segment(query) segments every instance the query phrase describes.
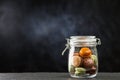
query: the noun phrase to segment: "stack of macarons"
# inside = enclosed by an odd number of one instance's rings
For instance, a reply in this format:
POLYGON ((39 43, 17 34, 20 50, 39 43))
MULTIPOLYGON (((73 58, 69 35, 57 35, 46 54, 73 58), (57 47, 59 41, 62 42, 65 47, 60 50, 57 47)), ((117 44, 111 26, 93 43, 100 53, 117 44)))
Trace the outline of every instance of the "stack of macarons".
POLYGON ((81 47, 83 48, 80 48, 79 52, 76 52, 72 55, 71 60, 69 67, 69 72, 76 75, 77 76, 87 74, 91 74, 89 75, 95 74, 97 66, 98 66, 98 62, 96 54, 95 56, 94 54, 90 48, 86 47, 81 47))

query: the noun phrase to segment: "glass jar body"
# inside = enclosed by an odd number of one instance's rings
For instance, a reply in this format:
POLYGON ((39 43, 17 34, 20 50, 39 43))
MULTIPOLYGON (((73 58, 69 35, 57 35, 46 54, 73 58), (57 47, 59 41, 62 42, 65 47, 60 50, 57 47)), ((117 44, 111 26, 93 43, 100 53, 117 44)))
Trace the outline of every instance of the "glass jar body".
POLYGON ((91 46, 81 47, 71 46, 69 51, 68 66, 69 72, 71 76, 71 77, 80 78, 92 78, 96 76, 98 72, 98 58, 97 53, 98 55, 97 51, 96 46, 91 46))

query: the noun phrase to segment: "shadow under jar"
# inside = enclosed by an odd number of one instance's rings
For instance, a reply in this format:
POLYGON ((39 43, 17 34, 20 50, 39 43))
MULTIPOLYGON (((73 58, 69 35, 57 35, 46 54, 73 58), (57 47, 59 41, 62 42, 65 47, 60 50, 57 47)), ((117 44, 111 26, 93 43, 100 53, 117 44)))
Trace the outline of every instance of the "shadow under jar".
POLYGON ((95 37, 96 36, 71 36, 70 39, 67 39, 67 44, 69 47, 69 51, 68 70, 70 74, 71 77, 78 78, 92 78, 96 76, 98 72, 98 61, 97 50, 96 46, 101 44, 100 39, 95 37))

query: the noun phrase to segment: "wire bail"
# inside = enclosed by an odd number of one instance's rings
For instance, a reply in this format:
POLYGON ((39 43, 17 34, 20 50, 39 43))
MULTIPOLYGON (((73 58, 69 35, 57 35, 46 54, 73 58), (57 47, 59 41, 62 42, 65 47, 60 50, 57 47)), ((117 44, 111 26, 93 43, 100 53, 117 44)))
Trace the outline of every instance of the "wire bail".
POLYGON ((98 38, 96 38, 98 46, 99 45, 101 45, 101 40, 98 38))
POLYGON ((63 56, 65 52, 68 48, 69 50, 70 44, 70 39, 66 38, 67 42, 68 43, 64 45, 67 46, 65 48, 62 52, 62 54, 63 56))

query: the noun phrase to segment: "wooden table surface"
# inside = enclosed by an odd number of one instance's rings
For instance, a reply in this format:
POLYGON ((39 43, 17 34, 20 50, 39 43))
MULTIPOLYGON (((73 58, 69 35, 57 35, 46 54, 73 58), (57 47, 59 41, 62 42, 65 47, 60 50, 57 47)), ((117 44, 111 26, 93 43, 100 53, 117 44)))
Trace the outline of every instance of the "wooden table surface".
POLYGON ((0 73, 0 80, 120 80, 120 73, 98 73, 98 74, 95 78, 87 79, 81 79, 71 78, 68 73, 54 73, 56 72, 52 73, 47 72, 43 73, 45 72, 42 72, 38 73, 0 73))

